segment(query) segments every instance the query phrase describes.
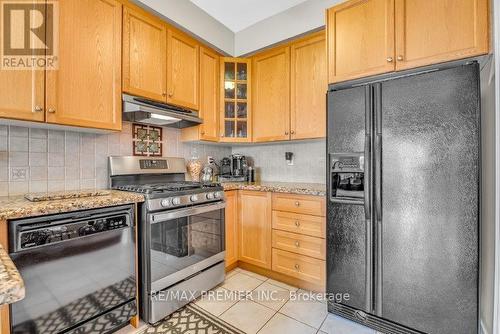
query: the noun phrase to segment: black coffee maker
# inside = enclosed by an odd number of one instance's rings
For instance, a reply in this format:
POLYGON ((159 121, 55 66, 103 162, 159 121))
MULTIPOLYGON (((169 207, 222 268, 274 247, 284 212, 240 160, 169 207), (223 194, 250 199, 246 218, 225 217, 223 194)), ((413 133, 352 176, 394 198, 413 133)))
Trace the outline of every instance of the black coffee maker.
POLYGON ((231 166, 232 176, 235 177, 245 177, 246 175, 247 170, 248 166, 247 164, 247 160, 245 156, 240 154, 233 154, 230 159, 231 159, 231 166))
POLYGON ((227 158, 223 158, 221 162, 221 166, 219 178, 219 182, 243 182, 247 181, 248 167, 248 162, 246 156, 239 154, 234 154, 227 158))

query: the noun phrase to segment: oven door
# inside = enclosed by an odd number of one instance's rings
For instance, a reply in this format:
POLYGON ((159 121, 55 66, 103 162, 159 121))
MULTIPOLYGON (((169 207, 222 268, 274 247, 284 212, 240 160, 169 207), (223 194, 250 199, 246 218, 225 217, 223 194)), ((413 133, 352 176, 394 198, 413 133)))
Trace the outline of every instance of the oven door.
POLYGON ((149 235, 148 255, 142 260, 146 262, 146 269, 149 273, 147 292, 152 293, 169 287, 199 272, 224 260, 225 252, 225 241, 224 201, 212 204, 186 208, 148 215, 149 235))

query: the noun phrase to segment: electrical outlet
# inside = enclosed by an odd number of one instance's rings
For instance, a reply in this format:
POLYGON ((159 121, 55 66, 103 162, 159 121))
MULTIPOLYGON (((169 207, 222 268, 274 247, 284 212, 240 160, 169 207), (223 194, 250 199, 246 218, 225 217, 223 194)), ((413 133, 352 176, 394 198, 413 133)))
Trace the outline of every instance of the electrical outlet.
POLYGON ((10 179, 12 181, 26 181, 27 179, 28 169, 26 168, 11 168, 11 172, 10 179))
POLYGON ((214 162, 214 158, 212 156, 208 156, 207 159, 207 163, 210 164, 214 162))

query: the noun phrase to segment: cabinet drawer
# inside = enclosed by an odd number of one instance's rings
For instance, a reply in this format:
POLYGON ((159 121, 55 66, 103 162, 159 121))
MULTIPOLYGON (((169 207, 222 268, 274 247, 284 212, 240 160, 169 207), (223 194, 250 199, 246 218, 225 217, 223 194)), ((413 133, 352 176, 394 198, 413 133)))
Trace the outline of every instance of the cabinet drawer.
POLYGON ((325 198, 317 196, 302 195, 288 194, 278 194, 273 194, 272 203, 273 210, 283 211, 320 216, 325 216, 325 198))
POLYGON ((286 275, 324 287, 325 282, 326 262, 321 260, 273 248, 272 253, 272 268, 274 271, 282 273, 286 275))
POLYGON ((291 232, 322 238, 326 238, 326 224, 325 217, 298 214, 289 212, 277 211, 273 211, 272 225, 273 229, 281 230, 291 232))
POLYGON ((308 236, 282 231, 277 230, 273 230, 272 239, 272 247, 275 248, 300 254, 312 257, 319 259, 324 260, 326 259, 325 252, 326 247, 326 243, 325 239, 308 236))

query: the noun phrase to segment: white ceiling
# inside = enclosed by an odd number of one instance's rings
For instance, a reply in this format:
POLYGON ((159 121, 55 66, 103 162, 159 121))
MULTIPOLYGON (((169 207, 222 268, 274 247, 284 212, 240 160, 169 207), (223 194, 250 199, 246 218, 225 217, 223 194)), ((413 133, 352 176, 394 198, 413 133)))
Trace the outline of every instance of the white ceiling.
POLYGON ((275 15, 308 0, 189 0, 232 31, 236 33, 258 22, 275 15))

